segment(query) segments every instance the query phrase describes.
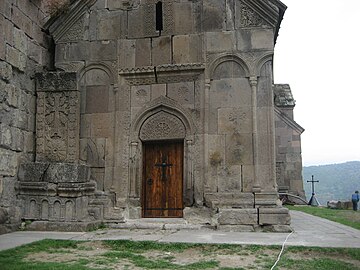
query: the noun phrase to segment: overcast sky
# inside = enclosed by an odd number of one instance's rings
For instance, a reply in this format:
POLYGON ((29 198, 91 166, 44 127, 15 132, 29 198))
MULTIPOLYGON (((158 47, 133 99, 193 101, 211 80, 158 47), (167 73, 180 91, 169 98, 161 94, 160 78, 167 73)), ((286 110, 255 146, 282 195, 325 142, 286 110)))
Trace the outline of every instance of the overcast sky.
POLYGON ((289 83, 296 101, 294 113, 296 122, 306 129, 302 136, 302 157, 304 166, 339 163, 356 160, 360 160, 360 0, 282 0, 288 7, 283 20, 275 48, 274 67, 275 83, 289 83))

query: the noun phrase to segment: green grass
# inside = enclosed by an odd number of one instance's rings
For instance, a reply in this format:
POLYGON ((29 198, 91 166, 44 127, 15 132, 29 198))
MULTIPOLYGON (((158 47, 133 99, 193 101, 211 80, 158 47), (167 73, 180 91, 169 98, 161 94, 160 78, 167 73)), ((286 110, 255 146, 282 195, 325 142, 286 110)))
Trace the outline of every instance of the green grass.
POLYGON ((349 226, 356 229, 360 230, 360 211, 346 210, 333 209, 320 207, 304 206, 286 206, 291 210, 295 210, 300 211, 316 216, 330 220, 339 223, 349 226))
MULTIPOLYGON (((82 242, 67 240, 44 240, 30 244, 0 252, 0 270, 7 270, 39 270, 72 270, 97 269, 106 270, 117 269, 120 265, 125 269, 130 269, 134 267, 138 269, 168 269, 185 270, 208 269, 231 270, 256 269, 270 269, 274 263, 281 248, 280 246, 239 245, 224 244, 214 245, 204 244, 169 243, 162 243, 147 241, 136 242, 125 240, 104 241, 96 242, 82 242), (46 254, 60 258, 68 255, 69 261, 53 262, 41 261, 41 256, 34 260, 26 259, 31 254, 33 259, 37 253, 46 254), (235 267, 220 267, 219 255, 231 256, 239 264, 235 267), (182 264, 175 263, 176 256, 181 256, 185 252, 191 259, 194 253, 199 258, 182 264), (240 264, 244 261, 248 261, 249 255, 253 260, 245 265, 240 264), (90 253, 100 249, 102 253, 90 253), (76 256, 69 256, 69 254, 78 252, 76 256)), ((276 269, 293 269, 297 270, 306 269, 360 269, 360 249, 340 248, 300 247, 287 247, 276 269)))

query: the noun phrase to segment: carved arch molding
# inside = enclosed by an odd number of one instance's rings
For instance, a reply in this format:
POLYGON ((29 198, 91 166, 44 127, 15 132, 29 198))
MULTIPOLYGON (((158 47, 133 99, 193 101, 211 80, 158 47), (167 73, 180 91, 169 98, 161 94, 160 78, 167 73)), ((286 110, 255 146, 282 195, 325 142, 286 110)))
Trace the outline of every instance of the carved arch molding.
POLYGON ((186 136, 186 129, 184 125, 180 119, 174 115, 163 111, 160 111, 147 119, 143 124, 140 130, 139 138, 143 141, 170 140, 177 139, 184 139, 186 136))

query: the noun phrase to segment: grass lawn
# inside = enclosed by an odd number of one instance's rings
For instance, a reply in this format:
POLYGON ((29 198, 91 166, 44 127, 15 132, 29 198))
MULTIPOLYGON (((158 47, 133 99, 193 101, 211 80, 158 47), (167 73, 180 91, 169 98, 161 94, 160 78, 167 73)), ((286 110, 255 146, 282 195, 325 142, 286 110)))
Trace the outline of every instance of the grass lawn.
POLYGON ((321 207, 303 206, 285 206, 287 207, 291 210, 296 210, 300 211, 316 216, 340 223, 354 228, 360 230, 360 211, 346 210, 333 209, 321 207))
MULTIPOLYGON (((44 240, 1 252, 0 253, 0 270, 27 270, 32 269, 49 270, 118 269, 130 270, 145 269, 210 269, 228 270, 251 269, 270 269, 276 260, 281 246, 229 245, 215 245, 197 244, 144 242, 135 242, 126 240, 106 241, 89 241, 53 240, 44 240)), ((287 247, 276 269, 325 269, 329 270, 334 269, 350 270, 360 269, 360 249, 336 248, 287 247)))

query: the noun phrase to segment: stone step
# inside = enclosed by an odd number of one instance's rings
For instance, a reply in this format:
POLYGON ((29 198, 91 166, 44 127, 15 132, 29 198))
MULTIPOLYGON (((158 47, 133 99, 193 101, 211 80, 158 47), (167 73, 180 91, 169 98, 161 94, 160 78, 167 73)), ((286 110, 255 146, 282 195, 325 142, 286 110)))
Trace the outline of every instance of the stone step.
POLYGON ((211 225, 193 224, 189 224, 186 220, 182 219, 175 219, 171 218, 159 219, 152 218, 148 219, 143 218, 145 219, 140 219, 128 220, 123 223, 107 223, 107 227, 114 229, 147 229, 170 230, 191 230, 210 229, 214 229, 211 225))

